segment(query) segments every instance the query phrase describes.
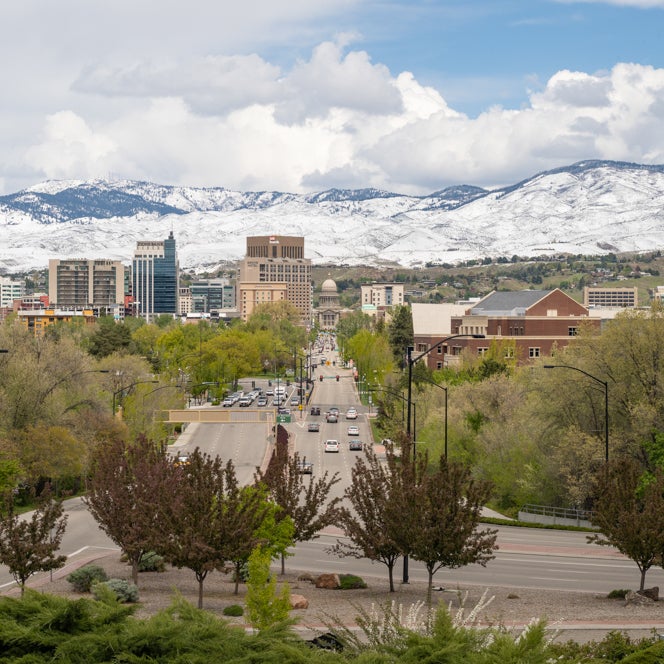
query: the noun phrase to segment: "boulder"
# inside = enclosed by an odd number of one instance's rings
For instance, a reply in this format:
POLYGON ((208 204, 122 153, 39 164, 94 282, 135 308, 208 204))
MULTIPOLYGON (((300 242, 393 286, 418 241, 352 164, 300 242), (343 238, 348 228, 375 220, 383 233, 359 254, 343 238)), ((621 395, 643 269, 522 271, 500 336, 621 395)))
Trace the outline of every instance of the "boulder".
POLYGON ((332 589, 338 589, 340 586, 340 580, 338 574, 320 574, 315 580, 315 588, 332 589))
POLYGON ((307 609, 309 606, 309 602, 307 598, 302 595, 296 594, 290 594, 290 601, 291 609, 295 610, 296 609, 307 609))
POLYGON ((646 588, 642 590, 637 591, 638 594, 642 595, 651 599, 656 602, 659 600, 659 587, 656 586, 651 588, 646 588))
POLYGON ((631 590, 626 593, 625 598, 625 606, 632 605, 650 605, 654 603, 653 599, 637 592, 631 590))

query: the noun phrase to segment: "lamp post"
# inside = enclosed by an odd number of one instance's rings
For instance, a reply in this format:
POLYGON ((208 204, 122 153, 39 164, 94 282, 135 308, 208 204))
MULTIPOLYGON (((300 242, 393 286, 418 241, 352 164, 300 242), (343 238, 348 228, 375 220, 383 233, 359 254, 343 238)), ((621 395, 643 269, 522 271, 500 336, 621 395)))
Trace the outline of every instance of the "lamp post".
POLYGON ((414 364, 421 359, 446 342, 456 338, 474 338, 476 339, 485 338, 485 335, 479 334, 456 334, 444 338, 431 345, 430 348, 414 357, 412 355, 414 349, 411 345, 407 349, 408 375, 408 415, 406 432, 410 438, 410 428, 411 412, 410 412, 412 396, 412 369, 414 364))
POLYGON ((112 413, 115 418, 116 410, 117 396, 122 394, 125 391, 139 384, 157 383, 160 381, 154 380, 143 380, 141 381, 137 381, 133 383, 123 387, 113 393, 112 406, 112 413))
MULTIPOLYGON (((416 446, 414 443, 415 439, 414 435, 411 439, 411 419, 412 393, 412 369, 414 364, 421 359, 443 344, 455 338, 485 338, 484 334, 454 334, 446 337, 432 344, 430 348, 413 357, 414 348, 411 346, 407 346, 408 378, 407 416, 406 431, 409 440, 413 440, 413 463, 416 463, 416 446)), ((406 554, 403 561, 403 570, 402 583, 409 583, 408 562, 408 555, 406 554)))
POLYGON ((580 368, 568 365, 544 365, 544 369, 555 369, 560 368, 573 370, 579 372, 603 386, 604 392, 605 422, 604 422, 605 462, 608 463, 609 459, 609 420, 608 397, 608 382, 597 377, 580 368))

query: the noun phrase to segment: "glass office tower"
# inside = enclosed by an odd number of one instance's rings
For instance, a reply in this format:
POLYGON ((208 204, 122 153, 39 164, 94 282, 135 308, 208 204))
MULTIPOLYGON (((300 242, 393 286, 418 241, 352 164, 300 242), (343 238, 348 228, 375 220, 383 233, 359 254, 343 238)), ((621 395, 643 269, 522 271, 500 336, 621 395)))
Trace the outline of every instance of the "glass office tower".
POLYGON ((160 314, 178 314, 179 276, 179 267, 174 236, 172 230, 167 239, 159 242, 151 241, 138 241, 132 264, 132 284, 135 313, 149 320, 160 314))

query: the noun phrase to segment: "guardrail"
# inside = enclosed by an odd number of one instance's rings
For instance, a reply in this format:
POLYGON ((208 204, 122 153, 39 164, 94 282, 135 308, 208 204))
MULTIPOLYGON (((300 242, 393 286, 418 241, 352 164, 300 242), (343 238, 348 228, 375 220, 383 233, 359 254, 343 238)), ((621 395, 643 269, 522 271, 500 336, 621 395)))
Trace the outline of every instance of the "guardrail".
POLYGON ((593 515, 591 511, 578 509, 526 504, 520 508, 518 516, 520 521, 545 524, 566 525, 571 525, 583 527, 592 527, 591 519, 593 515))

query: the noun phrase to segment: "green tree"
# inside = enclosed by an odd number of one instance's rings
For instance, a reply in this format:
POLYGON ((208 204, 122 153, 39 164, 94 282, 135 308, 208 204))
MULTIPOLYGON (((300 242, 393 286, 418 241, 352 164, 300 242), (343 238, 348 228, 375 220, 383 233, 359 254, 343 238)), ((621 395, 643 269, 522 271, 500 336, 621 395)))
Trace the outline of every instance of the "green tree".
POLYGON ((388 333, 389 343, 394 359, 398 366, 402 366, 405 358, 406 350, 409 346, 414 346, 414 336, 412 314, 410 307, 406 305, 393 307, 391 320, 388 326, 388 333))
POLYGON ((248 560, 248 576, 246 602, 249 621, 254 628, 261 631, 288 620, 290 609, 290 592, 287 584, 282 585, 281 592, 277 595, 277 585, 276 576, 270 572, 271 552, 258 546, 252 552, 248 560))
POLYGON ((88 338, 88 350, 91 355, 98 358, 102 358, 117 352, 131 354, 134 350, 131 329, 127 326, 114 320, 112 316, 99 318, 95 332, 88 338))
POLYGON ((48 487, 39 497, 38 506, 31 514, 29 519, 24 519, 15 513, 13 492, 9 491, 5 493, 0 514, 0 562, 6 565, 20 588, 23 597, 27 580, 37 572, 48 571, 62 567, 68 558, 56 555, 66 528, 67 516, 63 516, 64 508, 61 502, 52 500, 48 487))

